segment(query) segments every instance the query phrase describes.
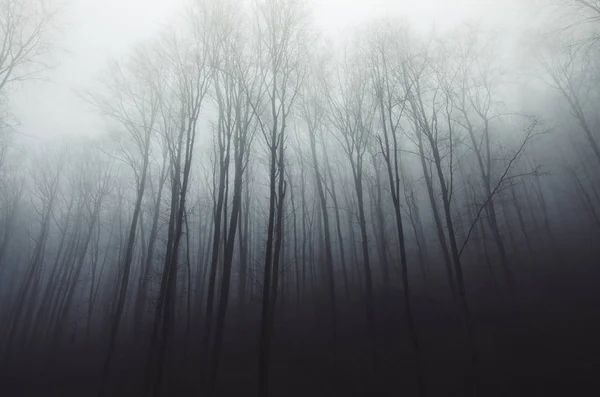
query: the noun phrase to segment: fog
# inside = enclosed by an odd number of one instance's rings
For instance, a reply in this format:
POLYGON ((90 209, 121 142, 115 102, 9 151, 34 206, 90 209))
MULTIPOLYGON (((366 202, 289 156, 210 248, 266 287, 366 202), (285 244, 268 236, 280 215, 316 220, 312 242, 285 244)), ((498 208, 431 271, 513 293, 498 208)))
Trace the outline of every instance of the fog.
POLYGON ((404 395, 435 396, 577 395, 600 387, 596 375, 600 367, 598 304, 600 249, 600 117, 600 2, 593 0, 401 0, 105 0, 0 0, 0 375, 0 396, 238 396, 404 395))
MULTIPOLYGON (((101 2, 90 0, 71 0, 59 3, 61 11, 56 23, 60 29, 56 34, 52 71, 45 74, 46 84, 27 84, 14 93, 10 105, 12 110, 18 117, 22 133, 41 138, 58 134, 99 134, 103 127, 98 118, 77 96, 77 91, 89 88, 106 66, 107 60, 121 57, 139 40, 150 37, 167 26, 183 12, 184 0, 109 0, 101 2)), ((466 0, 454 1, 436 0, 420 1, 406 0, 354 1, 312 0, 306 3, 311 6, 313 22, 325 38, 335 39, 350 31, 357 25, 363 25, 378 18, 393 15, 406 20, 416 29, 426 32, 432 29, 445 30, 456 26, 466 20, 476 21, 507 31, 514 37, 530 23, 532 16, 531 9, 524 1, 476 1, 466 0)))

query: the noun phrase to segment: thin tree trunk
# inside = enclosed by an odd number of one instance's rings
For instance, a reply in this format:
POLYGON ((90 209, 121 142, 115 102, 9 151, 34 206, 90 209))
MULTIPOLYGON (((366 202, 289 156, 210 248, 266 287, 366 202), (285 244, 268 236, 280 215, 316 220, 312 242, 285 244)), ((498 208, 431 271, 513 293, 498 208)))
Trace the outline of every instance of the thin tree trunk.
POLYGON ((137 195, 127 241, 124 261, 120 270, 121 277, 115 311, 111 323, 111 328, 107 353, 104 365, 102 379, 98 393, 98 397, 103 397, 106 393, 106 384, 115 349, 119 328, 121 322, 128 290, 130 273, 134 250, 137 225, 144 193, 149 159, 150 142, 148 141, 145 146, 140 179, 137 190, 137 195))

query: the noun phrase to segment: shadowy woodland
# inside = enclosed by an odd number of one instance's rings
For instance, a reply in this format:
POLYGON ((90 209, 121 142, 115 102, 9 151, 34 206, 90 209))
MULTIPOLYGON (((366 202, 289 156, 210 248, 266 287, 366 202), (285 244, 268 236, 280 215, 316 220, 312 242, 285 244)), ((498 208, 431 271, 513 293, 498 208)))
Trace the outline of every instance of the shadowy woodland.
POLYGON ((0 0, 0 93, 2 100, 0 147, 0 394, 4 396, 466 396, 600 395, 600 317, 600 117, 600 4, 592 0, 565 0, 536 5, 545 22, 514 39, 471 22, 444 34, 419 34, 400 19, 384 19, 358 26, 342 39, 329 39, 315 29, 308 6, 296 0, 194 1, 176 21, 120 59, 110 61, 96 84, 80 96, 106 120, 104 134, 71 136, 37 144, 22 137, 8 109, 9 93, 47 69, 46 58, 60 42, 55 12, 34 1, 0 0))

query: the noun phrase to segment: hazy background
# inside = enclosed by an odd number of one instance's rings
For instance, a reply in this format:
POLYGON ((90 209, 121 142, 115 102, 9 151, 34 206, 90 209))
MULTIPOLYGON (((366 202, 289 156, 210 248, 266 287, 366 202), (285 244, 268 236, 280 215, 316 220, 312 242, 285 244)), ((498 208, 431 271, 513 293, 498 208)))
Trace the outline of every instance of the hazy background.
MULTIPOLYGON (((170 23, 182 9, 186 0, 61 0, 62 8, 60 17, 55 23, 60 26, 51 62, 56 67, 44 73, 45 79, 34 82, 29 81, 19 87, 12 87, 10 104, 12 113, 16 116, 20 124, 18 131, 21 136, 36 139, 65 134, 96 134, 103 129, 104 123, 94 110, 78 97, 77 93, 92 87, 106 68, 107 61, 124 56, 135 42, 149 37, 170 23)), ((486 28, 498 29, 507 43, 514 43, 521 38, 524 31, 535 29, 540 12, 534 14, 530 1, 510 0, 310 0, 316 28, 328 38, 334 40, 358 25, 386 16, 401 16, 416 30, 429 34, 434 31, 439 33, 457 26, 464 21, 475 21, 486 28)), ((519 54, 515 53, 514 62, 519 61, 519 54)))

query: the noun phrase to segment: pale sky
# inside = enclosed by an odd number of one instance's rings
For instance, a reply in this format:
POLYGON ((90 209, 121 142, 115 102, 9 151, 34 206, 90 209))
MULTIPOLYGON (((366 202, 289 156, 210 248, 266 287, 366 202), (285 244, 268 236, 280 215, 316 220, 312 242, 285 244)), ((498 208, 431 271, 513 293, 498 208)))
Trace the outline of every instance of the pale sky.
MULTIPOLYGON (((21 121, 19 130, 26 134, 41 137, 65 133, 69 134, 94 133, 103 128, 102 120, 73 92, 90 86, 105 67, 108 59, 124 54, 138 40, 151 35, 175 17, 180 9, 183 0, 67 0, 60 23, 62 31, 55 57, 58 66, 47 74, 50 81, 29 83, 15 92, 12 103, 13 111, 21 121)), ((307 0, 314 11, 313 16, 318 27, 328 35, 338 35, 354 26, 379 17, 397 15, 405 17, 416 29, 428 31, 433 23, 439 31, 451 27, 466 19, 475 19, 489 27, 498 27, 510 31, 526 23, 521 0, 307 0)))
POLYGON ((337 31, 354 24, 361 23, 370 19, 393 15, 403 16, 417 28, 427 29, 433 23, 440 28, 449 28, 466 19, 478 19, 487 24, 492 24, 500 26, 509 26, 519 22, 521 6, 526 1, 510 0, 310 0, 314 4, 316 21, 325 29, 331 31, 337 31))

